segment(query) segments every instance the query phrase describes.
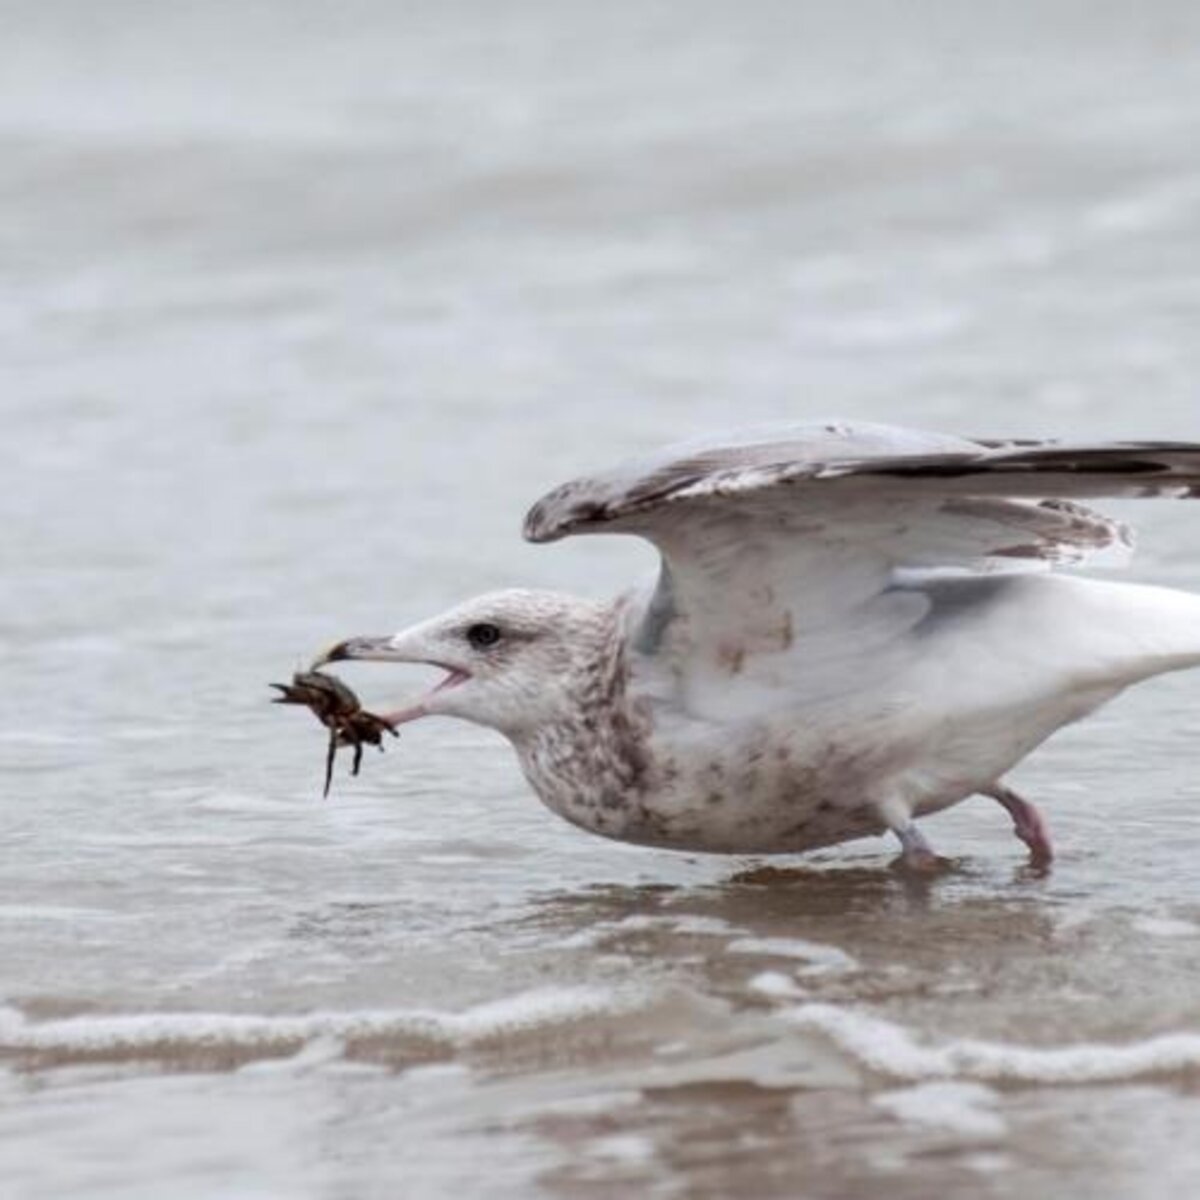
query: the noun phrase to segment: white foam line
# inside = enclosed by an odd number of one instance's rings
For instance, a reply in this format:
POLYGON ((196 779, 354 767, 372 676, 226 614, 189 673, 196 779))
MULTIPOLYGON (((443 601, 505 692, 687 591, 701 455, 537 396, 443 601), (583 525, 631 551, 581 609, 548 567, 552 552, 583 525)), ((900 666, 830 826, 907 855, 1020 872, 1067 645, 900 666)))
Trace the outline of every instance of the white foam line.
POLYGON ((805 1004, 780 1014, 799 1027, 820 1032, 866 1068, 883 1075, 905 1080, 958 1079, 1056 1084, 1080 1084, 1121 1081, 1200 1069, 1200 1033, 1182 1033, 1162 1035, 1123 1045, 1089 1043, 1047 1048, 1030 1047, 962 1038, 934 1046, 921 1045, 905 1028, 888 1021, 829 1004, 805 1004))
POLYGON ((262 1049, 281 1045, 302 1045, 321 1037, 347 1041, 369 1038, 413 1038, 461 1048, 501 1036, 626 1011, 639 1005, 631 994, 585 987, 538 989, 450 1014, 415 1010, 322 1012, 293 1016, 276 1016, 189 1012, 77 1017, 37 1022, 13 1008, 0 1008, 0 1052, 132 1052, 153 1050, 167 1045, 196 1050, 224 1048, 262 1049))

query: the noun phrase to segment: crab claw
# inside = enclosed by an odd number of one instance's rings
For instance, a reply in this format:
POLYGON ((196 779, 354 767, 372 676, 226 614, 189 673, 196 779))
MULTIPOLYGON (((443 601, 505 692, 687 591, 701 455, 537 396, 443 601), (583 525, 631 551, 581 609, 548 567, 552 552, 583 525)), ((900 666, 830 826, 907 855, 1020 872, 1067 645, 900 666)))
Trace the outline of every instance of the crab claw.
POLYGON ((271 702, 282 704, 305 704, 306 700, 300 695, 300 689, 293 686, 279 683, 270 683, 269 687, 277 689, 281 694, 272 698, 271 702))

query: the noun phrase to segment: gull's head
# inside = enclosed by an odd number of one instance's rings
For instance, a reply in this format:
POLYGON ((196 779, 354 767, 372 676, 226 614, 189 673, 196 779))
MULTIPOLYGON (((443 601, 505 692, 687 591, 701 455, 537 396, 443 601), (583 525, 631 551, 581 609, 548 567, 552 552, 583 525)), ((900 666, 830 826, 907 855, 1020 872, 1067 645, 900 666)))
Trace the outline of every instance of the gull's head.
POLYGON ((466 602, 437 617, 390 636, 351 637, 332 646, 313 665, 356 660, 433 665, 448 672, 441 682, 408 707, 381 715, 396 724, 431 715, 454 716, 494 728, 516 738, 566 712, 572 704, 572 684, 598 651, 605 627, 603 606, 552 592, 514 589, 486 594, 466 602))

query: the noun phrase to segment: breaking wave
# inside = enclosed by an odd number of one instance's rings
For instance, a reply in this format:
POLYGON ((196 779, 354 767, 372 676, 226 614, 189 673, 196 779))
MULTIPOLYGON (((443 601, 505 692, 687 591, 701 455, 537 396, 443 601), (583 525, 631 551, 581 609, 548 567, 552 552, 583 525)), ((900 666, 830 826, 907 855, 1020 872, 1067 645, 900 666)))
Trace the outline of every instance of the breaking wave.
POLYGON ((484 1003, 454 1014, 416 1010, 321 1012, 297 1015, 272 1015, 184 1012, 81 1016, 39 1021, 12 1007, 0 1007, 0 1056, 39 1066, 152 1059, 199 1067, 232 1067, 258 1059, 291 1057, 318 1040, 340 1042, 345 1053, 389 1061, 424 1061, 451 1056, 457 1051, 504 1044, 604 1018, 618 1016, 645 1006, 646 998, 627 991, 589 987, 543 988, 484 1003))
POLYGON ((1126 1044, 1090 1043, 1050 1047, 1034 1047, 972 1039, 959 1039, 924 1045, 906 1029, 887 1020, 828 1004, 804 1004, 779 1014, 796 1027, 821 1034, 861 1066, 877 1074, 907 1081, 962 1079, 996 1082, 1066 1085, 1117 1082, 1200 1071, 1200 1033, 1185 1032, 1161 1035, 1126 1044))

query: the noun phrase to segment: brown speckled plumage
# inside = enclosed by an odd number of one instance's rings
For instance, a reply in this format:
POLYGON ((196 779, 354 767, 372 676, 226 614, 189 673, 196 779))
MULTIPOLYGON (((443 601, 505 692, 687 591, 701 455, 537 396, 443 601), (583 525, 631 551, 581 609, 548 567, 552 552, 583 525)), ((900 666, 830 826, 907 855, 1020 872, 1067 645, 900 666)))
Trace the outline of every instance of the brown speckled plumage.
POLYGON ((514 740, 525 771, 537 791, 550 806, 575 823, 618 837, 642 809, 641 800, 650 782, 649 720, 643 708, 640 712, 628 693, 629 668, 624 626, 625 604, 619 603, 600 612, 589 637, 580 640, 572 667, 571 706, 556 719, 547 721, 514 740))

